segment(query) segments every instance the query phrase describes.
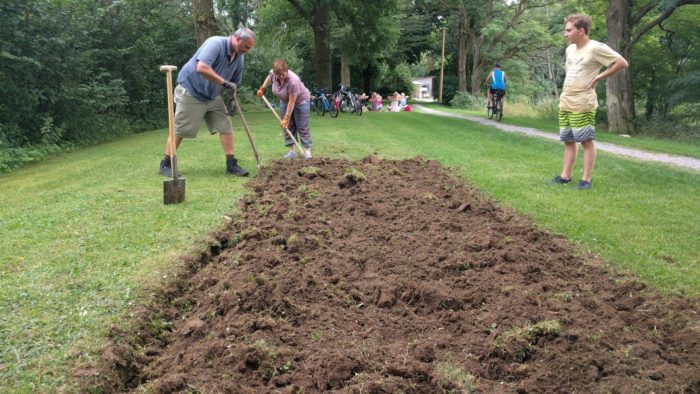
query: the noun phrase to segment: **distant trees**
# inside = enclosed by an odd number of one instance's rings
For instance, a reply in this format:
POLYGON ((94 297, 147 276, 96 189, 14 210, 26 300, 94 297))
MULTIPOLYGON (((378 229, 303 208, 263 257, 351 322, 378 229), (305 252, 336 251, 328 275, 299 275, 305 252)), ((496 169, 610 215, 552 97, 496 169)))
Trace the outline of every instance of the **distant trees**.
POLYGON ((61 147, 90 143, 128 132, 151 128, 166 119, 164 84, 158 65, 166 63, 182 64, 195 45, 191 12, 178 1, 162 0, 105 1, 85 0, 64 1, 54 0, 7 0, 0 3, 0 130, 0 171, 10 169, 24 162, 37 160, 61 147))
MULTIPOLYGON (((614 49, 620 52, 622 56, 629 60, 632 69, 637 66, 631 60, 633 47, 646 34, 653 28, 664 22, 681 6, 691 4, 700 4, 700 0, 674 0, 670 1, 650 0, 642 2, 630 0, 610 2, 606 16, 608 39, 608 44, 614 49)), ((608 129, 622 133, 634 134, 635 106, 632 75, 632 71, 623 71, 609 78, 606 87, 608 122, 608 129)))

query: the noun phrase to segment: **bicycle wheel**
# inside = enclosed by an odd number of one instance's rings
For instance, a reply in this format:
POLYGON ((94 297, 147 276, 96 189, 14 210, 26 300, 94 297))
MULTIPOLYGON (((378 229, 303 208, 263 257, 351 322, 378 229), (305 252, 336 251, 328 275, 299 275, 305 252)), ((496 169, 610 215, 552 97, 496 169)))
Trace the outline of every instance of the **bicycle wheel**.
POLYGON ((317 98, 311 101, 312 109, 313 110, 319 115, 321 115, 322 107, 322 105, 319 98, 317 98))
POLYGON ((331 99, 330 106, 331 106, 330 111, 330 113, 331 117, 335 118, 337 117, 339 113, 340 103, 340 99, 339 97, 334 95, 331 99))
POLYGON ((341 99, 340 106, 340 111, 344 113, 352 110, 352 105, 351 101, 348 97, 344 97, 341 99))
POLYGON ((489 103, 491 104, 487 109, 487 117, 490 119, 492 119, 494 114, 493 109, 493 102, 489 103))
POLYGON ((355 114, 359 116, 361 116, 363 111, 363 106, 360 100, 356 98, 355 103, 355 114))
POLYGON ((329 95, 325 95, 322 97, 324 108, 324 112, 330 112, 332 107, 331 102, 330 100, 332 99, 329 95))
POLYGON ((353 105, 355 108, 355 110, 353 112, 358 116, 362 116, 362 102, 358 97, 354 97, 352 101, 353 105))
POLYGON ((496 111, 495 109, 496 120, 499 121, 502 119, 503 113, 503 104, 502 100, 499 99, 496 104, 496 111))
POLYGON ((324 116, 326 111, 326 107, 324 101, 322 97, 318 97, 316 101, 316 111, 322 116, 324 116))

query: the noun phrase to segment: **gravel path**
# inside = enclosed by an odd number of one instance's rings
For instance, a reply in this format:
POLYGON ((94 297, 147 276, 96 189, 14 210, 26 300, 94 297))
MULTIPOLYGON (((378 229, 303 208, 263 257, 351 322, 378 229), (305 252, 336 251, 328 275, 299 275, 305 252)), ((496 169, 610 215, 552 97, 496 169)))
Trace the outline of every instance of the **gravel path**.
MULTIPOLYGON (((700 172, 700 159, 697 159, 689 157, 644 151, 596 141, 596 149, 617 155, 641 160, 668 164, 694 170, 700 172)), ((498 128, 499 130, 512 133, 516 133, 543 138, 559 142, 559 134, 547 133, 532 128, 509 125, 484 118, 444 112, 432 109, 419 105, 415 105, 414 108, 423 113, 434 115, 463 119, 498 128)))

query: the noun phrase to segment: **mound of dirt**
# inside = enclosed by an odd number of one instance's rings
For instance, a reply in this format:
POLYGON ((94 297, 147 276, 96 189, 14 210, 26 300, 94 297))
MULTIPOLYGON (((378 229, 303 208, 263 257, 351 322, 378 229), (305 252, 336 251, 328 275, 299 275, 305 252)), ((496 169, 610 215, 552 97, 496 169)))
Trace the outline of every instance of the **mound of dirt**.
POLYGON ((133 332, 117 334, 104 355, 111 371, 119 372, 118 380, 103 382, 103 390, 119 391, 263 393, 361 392, 376 393, 417 392, 700 392, 700 320, 697 300, 662 298, 633 279, 612 274, 595 258, 581 254, 563 238, 537 228, 524 218, 502 208, 449 173, 438 162, 422 160, 388 161, 370 157, 361 162, 321 159, 274 162, 265 178, 251 181, 252 193, 241 201, 241 217, 219 232, 207 255, 196 261, 191 273, 158 297, 157 309, 142 313, 144 323, 133 332))

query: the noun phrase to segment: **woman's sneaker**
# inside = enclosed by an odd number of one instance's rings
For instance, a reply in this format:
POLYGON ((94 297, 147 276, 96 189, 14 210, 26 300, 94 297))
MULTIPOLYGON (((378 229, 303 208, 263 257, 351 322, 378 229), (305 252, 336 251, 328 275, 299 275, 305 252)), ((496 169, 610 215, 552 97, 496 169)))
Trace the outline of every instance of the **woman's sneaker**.
POLYGON ((591 182, 582 180, 575 186, 575 189, 580 190, 584 190, 593 188, 591 182))
POLYGON ((312 157, 311 149, 306 149, 304 153, 305 158, 307 159, 311 159, 312 157))
POLYGON ((566 184, 571 182, 571 179, 565 179, 560 176, 557 176, 551 180, 550 183, 553 184, 566 184))
POLYGON ((283 158, 293 159, 298 157, 296 151, 292 151, 294 150, 290 151, 282 157, 285 157, 283 158))

